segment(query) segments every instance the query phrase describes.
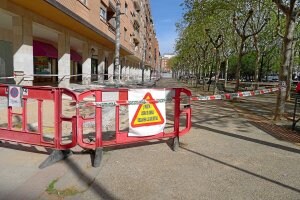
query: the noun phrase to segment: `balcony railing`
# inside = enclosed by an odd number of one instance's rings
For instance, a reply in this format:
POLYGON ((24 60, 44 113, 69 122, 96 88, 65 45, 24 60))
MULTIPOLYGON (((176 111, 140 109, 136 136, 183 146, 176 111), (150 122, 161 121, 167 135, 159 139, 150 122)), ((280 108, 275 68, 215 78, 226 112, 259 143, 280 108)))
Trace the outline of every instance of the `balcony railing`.
POLYGON ((133 1, 135 9, 135 10, 139 12, 141 9, 140 5, 139 0, 135 0, 133 1))
POLYGON ((109 20, 108 23, 109 30, 113 31, 114 33, 116 30, 116 20, 113 18, 109 20))

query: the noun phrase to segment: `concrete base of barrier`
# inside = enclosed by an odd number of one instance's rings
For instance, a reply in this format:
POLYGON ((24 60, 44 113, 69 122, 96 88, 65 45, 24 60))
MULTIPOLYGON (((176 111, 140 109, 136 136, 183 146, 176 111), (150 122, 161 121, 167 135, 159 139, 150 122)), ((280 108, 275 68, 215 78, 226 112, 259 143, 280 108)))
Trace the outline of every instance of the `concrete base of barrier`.
POLYGON ((101 162, 103 155, 103 148, 96 148, 95 152, 94 152, 93 167, 100 167, 101 162))
POLYGON ((40 164, 39 168, 42 169, 47 167, 53 164, 70 156, 71 154, 72 156, 72 151, 70 150, 54 150, 48 157, 47 159, 40 164))
POLYGON ((175 137, 174 139, 173 137, 172 144, 172 150, 176 152, 177 151, 179 150, 179 137, 175 137))

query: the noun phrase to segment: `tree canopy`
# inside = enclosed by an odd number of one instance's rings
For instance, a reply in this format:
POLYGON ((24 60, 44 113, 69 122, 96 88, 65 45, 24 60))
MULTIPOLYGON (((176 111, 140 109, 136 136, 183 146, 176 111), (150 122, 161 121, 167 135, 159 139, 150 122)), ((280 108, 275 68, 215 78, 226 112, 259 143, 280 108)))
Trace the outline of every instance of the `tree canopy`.
POLYGON ((172 62, 173 70, 178 76, 182 74, 193 74, 200 78, 204 77, 215 78, 215 83, 214 92, 218 92, 216 86, 219 78, 226 78, 225 83, 230 79, 235 79, 235 91, 239 90, 239 85, 241 80, 257 82, 263 80, 264 77, 271 74, 279 74, 281 86, 288 89, 282 91, 278 94, 277 105, 277 109, 275 118, 280 118, 284 110, 284 102, 288 98, 290 89, 292 74, 298 71, 300 62, 299 38, 300 29, 298 25, 300 16, 300 0, 184 0, 182 7, 184 11, 183 17, 176 25, 179 36, 176 43, 176 56, 172 62))

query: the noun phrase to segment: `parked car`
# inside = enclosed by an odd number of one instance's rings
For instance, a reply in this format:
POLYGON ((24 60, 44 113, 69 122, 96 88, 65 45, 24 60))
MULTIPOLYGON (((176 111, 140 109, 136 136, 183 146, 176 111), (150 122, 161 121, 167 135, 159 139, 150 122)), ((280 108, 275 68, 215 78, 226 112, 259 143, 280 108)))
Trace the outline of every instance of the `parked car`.
POLYGON ((296 90, 295 88, 296 93, 300 93, 300 82, 298 82, 296 86, 296 90))
POLYGON ((278 75, 268 75, 270 76, 266 76, 263 80, 263 81, 270 82, 275 82, 279 80, 279 79, 278 75))

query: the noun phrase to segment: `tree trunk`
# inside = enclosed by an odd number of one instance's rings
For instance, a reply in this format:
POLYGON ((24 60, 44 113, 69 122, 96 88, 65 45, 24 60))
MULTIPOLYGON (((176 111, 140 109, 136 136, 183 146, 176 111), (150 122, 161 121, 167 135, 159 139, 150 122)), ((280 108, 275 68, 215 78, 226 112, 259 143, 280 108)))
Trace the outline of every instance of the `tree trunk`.
POLYGON ((286 98, 286 101, 290 100, 290 99, 291 95, 290 97, 291 92, 292 80, 293 76, 292 78, 293 75, 292 72, 294 65, 294 54, 295 46, 296 42, 294 41, 293 41, 291 53, 290 62, 290 66, 288 72, 287 87, 286 96, 285 100, 286 98))
POLYGON ((257 52, 257 54, 255 62, 255 74, 254 76, 255 88, 253 89, 257 90, 258 86, 258 81, 259 73, 261 73, 259 70, 259 62, 261 58, 260 57, 260 52, 257 52))
POLYGON ((242 63, 242 59, 244 55, 243 51, 244 51, 245 40, 243 37, 242 39, 239 51, 238 60, 237 64, 235 77, 236 79, 235 91, 237 92, 239 90, 240 78, 240 74, 242 63))
POLYGON ((275 113, 274 120, 280 120, 285 110, 286 90, 286 85, 288 74, 288 70, 290 66, 290 64, 292 53, 295 25, 295 20, 291 18, 291 14, 287 14, 286 17, 286 21, 285 34, 283 40, 282 59, 282 63, 279 72, 280 89, 278 93, 277 98, 275 113))
POLYGON ((210 90, 210 88, 212 80, 212 75, 213 67, 213 63, 212 66, 210 68, 210 72, 208 73, 210 73, 209 77, 210 75, 208 86, 208 93, 210 90))
POLYGON ((219 83, 220 69, 220 64, 221 66, 220 59, 219 51, 220 50, 216 49, 216 63, 215 78, 214 91, 214 95, 219 93, 219 91, 217 87, 218 81, 219 83))
POLYGON ((227 86, 228 72, 228 68, 229 62, 228 58, 226 58, 226 62, 224 63, 226 63, 225 68, 225 79, 224 77, 225 80, 224 85, 225 89, 227 86))
MULTIPOLYGON (((255 74, 254 76, 255 88, 253 89, 257 90, 258 86, 258 81, 259 73, 262 73, 259 71, 259 67, 260 55, 261 54, 260 49, 258 45, 258 37, 256 34, 254 37, 253 35, 255 50, 256 48, 256 53, 255 68, 255 74)), ((260 78, 261 80, 261 77, 260 78)))

